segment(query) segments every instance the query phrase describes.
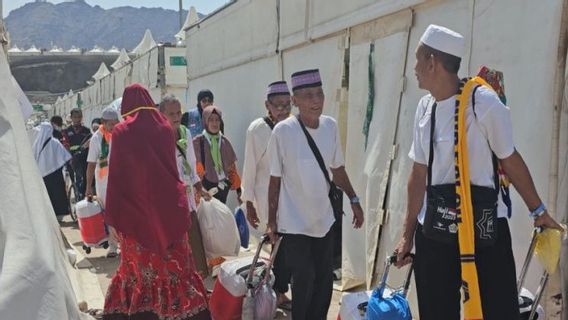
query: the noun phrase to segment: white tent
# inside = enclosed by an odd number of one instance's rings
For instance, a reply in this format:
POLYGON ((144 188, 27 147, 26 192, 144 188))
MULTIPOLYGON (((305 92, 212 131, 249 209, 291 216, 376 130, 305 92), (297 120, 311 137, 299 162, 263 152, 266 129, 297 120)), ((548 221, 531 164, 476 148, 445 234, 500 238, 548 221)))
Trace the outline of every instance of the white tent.
POLYGON ((81 54, 81 50, 78 48, 74 46, 72 46, 68 51, 67 49, 67 54, 78 55, 76 54, 81 54))
MULTIPOLYGON (((95 80, 99 80, 106 76, 110 74, 110 72, 104 62, 101 62, 101 64, 99 68, 95 74, 91 77, 95 80)), ((71 94, 72 96, 72 93, 71 94)))
POLYGON ((132 50, 132 54, 133 53, 137 55, 140 55, 148 51, 157 45, 152 36, 151 32, 148 28, 145 32, 144 36, 140 43, 132 50))
POLYGON ((121 49, 120 53, 118 57, 111 65, 111 67, 114 69, 112 70, 117 70, 123 66, 127 64, 131 61, 125 49, 121 49))
POLYGON ((15 45, 7 51, 9 52, 7 53, 12 54, 18 54, 24 52, 15 45))
POLYGON ((93 49, 92 49, 85 54, 90 55, 97 55, 102 54, 106 51, 100 47, 96 45, 95 45, 93 49))
MULTIPOLYGON (((326 100, 324 112, 337 118, 345 150, 346 166, 352 182, 362 201, 366 215, 365 230, 354 230, 346 223, 343 229, 343 289, 363 284, 373 286, 382 271, 384 258, 392 252, 399 238, 406 207, 406 185, 411 164, 407 154, 410 148, 413 123, 417 102, 425 92, 417 87, 413 69, 416 45, 425 28, 432 23, 444 25, 462 33, 467 39, 466 55, 463 59, 460 76, 474 75, 482 64, 504 72, 507 96, 511 109, 516 144, 528 165, 540 194, 558 220, 568 219, 568 138, 567 100, 563 100, 566 52, 568 0, 555 0, 544 3, 525 1, 520 6, 516 0, 440 1, 412 0, 397 1, 393 0, 323 1, 293 0, 276 2, 252 0, 234 2, 202 22, 189 28, 186 34, 188 67, 190 95, 194 97, 200 89, 207 88, 220 93, 215 100, 232 123, 227 132, 240 160, 244 156, 244 132, 251 121, 265 112, 263 106, 265 86, 272 81, 287 80, 294 71, 311 68, 320 68, 326 100), (375 99, 367 149, 362 129, 367 110, 369 56, 371 43, 375 48, 375 99), (279 17, 258 14, 265 12, 279 12, 279 17), (539 50, 526 50, 526 43, 539 50)), ((526 216, 526 206, 513 190, 514 217, 510 220, 517 268, 522 267, 532 223, 526 216)), ((536 267, 528 276, 528 285, 535 288, 540 269, 536 267)), ((568 268, 564 267, 565 286, 562 292, 568 292, 568 268)))
POLYGON ((197 12, 194 6, 191 6, 188 14, 186 18, 185 22, 183 26, 180 30, 175 36, 176 39, 181 41, 185 40, 185 30, 195 23, 199 20, 197 12))
POLYGON ((37 55, 41 54, 41 51, 34 46, 36 45, 32 45, 29 49, 25 50, 25 53, 29 55, 37 55))
POLYGON ((106 50, 106 54, 112 55, 116 55, 120 54, 120 51, 116 46, 112 46, 107 52, 106 50))
POLYGON ((0 49, 0 87, 4 88, 0 101, 0 149, 4 151, 0 155, 2 183, 0 185, 0 237, 0 262, 0 319, 92 319, 79 311, 76 303, 72 279, 73 270, 68 260, 59 229, 48 195, 33 156, 20 109, 20 103, 19 88, 14 85, 4 52, 0 49))
POLYGON ((56 46, 54 46, 47 52, 45 53, 48 55, 55 55, 64 54, 65 52, 64 50, 56 46))

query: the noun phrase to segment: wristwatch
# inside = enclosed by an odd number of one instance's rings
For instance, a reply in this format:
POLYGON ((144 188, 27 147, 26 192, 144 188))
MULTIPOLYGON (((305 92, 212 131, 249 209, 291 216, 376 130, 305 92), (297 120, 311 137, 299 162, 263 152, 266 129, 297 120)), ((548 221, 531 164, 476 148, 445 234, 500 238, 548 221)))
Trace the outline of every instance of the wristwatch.
POLYGON ((544 203, 541 203, 536 209, 530 212, 529 216, 534 219, 535 219, 541 216, 546 211, 546 207, 545 207, 544 203))
POLYGON ((353 204, 358 204, 360 203, 360 199, 356 196, 354 196, 350 198, 350 203, 353 204))

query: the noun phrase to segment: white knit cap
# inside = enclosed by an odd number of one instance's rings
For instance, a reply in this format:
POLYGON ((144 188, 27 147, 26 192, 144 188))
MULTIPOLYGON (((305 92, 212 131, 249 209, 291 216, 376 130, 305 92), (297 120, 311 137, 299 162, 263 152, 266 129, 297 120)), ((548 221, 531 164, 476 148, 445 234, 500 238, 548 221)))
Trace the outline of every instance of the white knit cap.
POLYGON ((119 120, 119 115, 116 109, 115 109, 111 106, 109 106, 104 109, 102 113, 102 119, 105 120, 119 120))
POLYGON ((420 40, 422 43, 432 48, 437 50, 457 57, 462 58, 465 50, 465 42, 464 37, 460 34, 456 32, 445 27, 440 26, 432 24, 428 26, 428 27, 422 36, 420 40))

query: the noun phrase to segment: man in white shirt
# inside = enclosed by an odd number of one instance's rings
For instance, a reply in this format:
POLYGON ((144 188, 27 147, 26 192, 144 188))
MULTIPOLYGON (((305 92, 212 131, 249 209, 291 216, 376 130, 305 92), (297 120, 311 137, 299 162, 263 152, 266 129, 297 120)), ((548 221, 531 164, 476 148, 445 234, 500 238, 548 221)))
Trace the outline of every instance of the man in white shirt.
MULTIPOLYGON (((415 117, 413 142, 409 155, 414 162, 408 183, 407 213, 401 238, 395 250, 398 256, 397 266, 402 266, 410 262, 408 254, 416 242, 415 273, 420 319, 460 319, 462 278, 464 274, 459 264, 474 263, 477 274, 483 319, 519 319, 515 267, 507 218, 507 209, 500 196, 496 197, 497 208, 495 214, 496 220, 493 225, 497 231, 494 244, 484 246, 478 245, 476 236, 475 254, 465 259, 461 254, 458 240, 446 243, 434 238, 425 221, 436 215, 436 210, 426 210, 435 199, 432 187, 450 185, 456 191, 456 158, 459 147, 455 147, 456 110, 463 85, 457 75, 465 46, 464 38, 457 33, 444 27, 430 25, 423 35, 416 51, 415 73, 420 87, 431 92, 420 100, 415 117)), ((509 108, 503 105, 496 94, 489 88, 480 85, 473 93, 465 110, 465 118, 470 181, 472 190, 476 185, 499 192, 495 163, 491 159, 495 156, 530 210, 536 226, 560 228, 547 212, 538 195, 528 169, 514 146, 509 108)), ((472 203, 474 208, 481 203, 472 191, 472 203)), ((452 193, 459 208, 458 198, 459 194, 452 193)), ((448 232, 455 233, 455 229, 448 228, 448 232)), ((475 220, 476 234, 479 226, 475 220)))
MULTIPOLYGON (((102 118, 102 124, 96 132, 92 136, 89 143, 89 151, 87 156, 86 187, 86 196, 90 198, 93 194, 92 186, 94 181, 98 201, 105 207, 106 192, 108 177, 108 173, 110 154, 110 146, 113 127, 119 122, 119 116, 117 111, 110 107, 103 109, 102 118)), ((109 240, 109 249, 107 255, 108 258, 117 257, 117 240, 111 228, 109 240)))
MULTIPOLYGON (((257 230, 259 225, 264 226, 268 221, 268 188, 270 177, 270 161, 268 151, 268 143, 274 127, 277 123, 288 118, 291 110, 290 94, 286 81, 272 82, 268 87, 265 105, 268 115, 257 119, 252 122, 247 130, 246 139, 244 165, 242 180, 242 200, 246 202, 247 221, 257 230)), ((290 301, 285 294, 288 290, 290 279, 290 274, 285 264, 284 240, 282 241, 274 264, 275 283, 273 287, 277 295, 277 305, 283 308, 290 308, 290 301)))
POLYGON ((209 273, 203 247, 201 233, 196 213, 197 209, 196 199, 195 194, 202 196, 206 200, 210 200, 210 195, 202 188, 202 184, 196 170, 196 158, 191 136, 190 130, 181 124, 182 113, 181 110, 181 103, 175 95, 171 94, 167 94, 162 99, 159 105, 159 110, 168 120, 175 132, 176 140, 176 160, 180 179, 185 183, 187 190, 191 213, 190 212, 192 224, 189 233, 190 243, 197 269, 205 277, 209 273))
POLYGON ((270 176, 268 197, 269 211, 267 233, 274 243, 277 233, 283 234, 285 245, 286 262, 292 274, 292 318, 296 320, 313 319, 326 319, 332 293, 333 277, 333 234, 331 228, 335 220, 331 201, 329 195, 330 187, 323 170, 326 170, 328 176, 333 176, 333 182, 343 190, 350 199, 353 212, 353 226, 359 229, 363 223, 363 210, 346 174, 337 125, 333 118, 322 115, 324 97, 319 70, 307 70, 292 74, 293 103, 299 108, 299 115, 279 122, 275 127, 269 143, 270 167, 270 176), (302 126, 304 126, 319 150, 324 168, 320 167, 314 153, 308 144, 308 139, 302 126))

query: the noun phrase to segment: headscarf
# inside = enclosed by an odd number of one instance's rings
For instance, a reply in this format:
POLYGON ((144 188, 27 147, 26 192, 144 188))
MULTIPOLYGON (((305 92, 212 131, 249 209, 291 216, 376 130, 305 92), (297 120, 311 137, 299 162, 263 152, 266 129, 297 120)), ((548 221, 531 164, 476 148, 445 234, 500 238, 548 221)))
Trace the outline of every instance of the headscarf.
POLYGON ((181 239, 190 226, 188 200, 186 195, 184 183, 180 180, 175 157, 175 134, 167 120, 157 109, 147 90, 139 84, 133 84, 124 90, 121 111, 125 120, 113 127, 112 140, 105 220, 119 232, 132 237, 146 249, 164 255, 171 244, 181 239))
POLYGON ((207 107, 203 111, 203 125, 204 129, 203 133, 208 139, 210 143, 210 150, 213 163, 216 173, 220 173, 223 172, 223 165, 221 153, 220 142, 222 136, 221 131, 215 134, 211 133, 208 127, 208 120, 212 114, 217 114, 222 122, 222 114, 221 110, 217 107, 212 105, 207 107))
POLYGON ((71 159, 71 155, 57 139, 52 139, 53 135, 53 126, 48 122, 43 122, 36 128, 34 128, 37 132, 32 148, 34 156, 39 168, 41 176, 44 177, 54 172, 63 166, 68 161, 71 159))

